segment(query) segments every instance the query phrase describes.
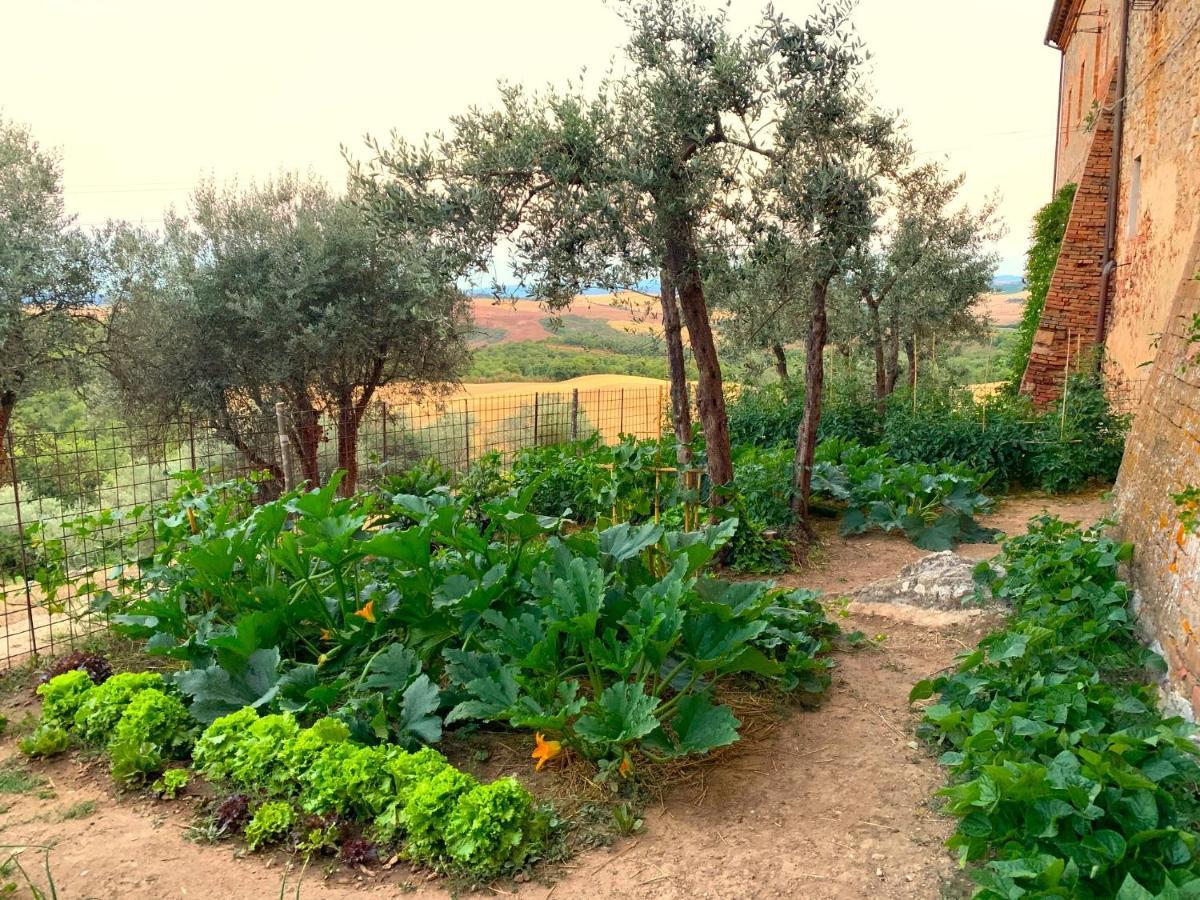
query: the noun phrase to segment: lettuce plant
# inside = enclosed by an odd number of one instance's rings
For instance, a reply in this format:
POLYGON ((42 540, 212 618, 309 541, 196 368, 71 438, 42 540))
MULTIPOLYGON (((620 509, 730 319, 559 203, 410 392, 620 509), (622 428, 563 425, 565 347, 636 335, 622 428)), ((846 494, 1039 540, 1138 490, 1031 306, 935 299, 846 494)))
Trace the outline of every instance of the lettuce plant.
POLYGON ((96 687, 88 673, 81 670, 73 670, 54 677, 37 688, 37 693, 42 699, 42 723, 48 726, 66 729, 71 727, 76 713, 88 694, 96 687))
POLYGON ((73 722, 75 731, 81 740, 89 744, 102 746, 108 743, 113 732, 132 699, 143 691, 149 689, 164 689, 164 682, 158 674, 150 672, 137 673, 123 673, 113 676, 87 693, 74 715, 73 722))

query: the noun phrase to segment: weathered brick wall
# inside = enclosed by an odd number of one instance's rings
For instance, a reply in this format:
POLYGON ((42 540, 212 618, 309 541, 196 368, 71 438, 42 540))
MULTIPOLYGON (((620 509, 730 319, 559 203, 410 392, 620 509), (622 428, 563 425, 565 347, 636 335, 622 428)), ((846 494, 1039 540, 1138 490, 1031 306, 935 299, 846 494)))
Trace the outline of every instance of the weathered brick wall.
POLYGON ((1122 537, 1136 544, 1131 573, 1139 598, 1139 617, 1149 633, 1161 644, 1169 665, 1169 681, 1200 714, 1200 538, 1184 533, 1172 495, 1193 484, 1200 484, 1200 345, 1189 342, 1189 327, 1200 306, 1200 230, 1194 232, 1187 272, 1177 289, 1138 415, 1134 421, 1116 488, 1116 506, 1122 537))
POLYGON ((1095 341, 1112 155, 1113 125, 1110 111, 1115 94, 1115 79, 1111 79, 1110 103, 1097 119, 1090 137, 1091 143, 1083 173, 1080 178, 1059 255, 1020 388, 1039 406, 1048 405, 1058 399, 1068 369, 1079 359, 1081 349, 1089 348, 1095 341))
POLYGON ((1129 411, 1138 412, 1159 333, 1164 330, 1180 281, 1191 276, 1188 265, 1193 236, 1200 218, 1200 2, 1196 0, 1160 0, 1153 9, 1134 9, 1131 15, 1124 133, 1115 256, 1117 263, 1106 341, 1107 375, 1117 397, 1129 411), (1131 208, 1135 178, 1138 183, 1136 209, 1131 208))
POLYGON ((1114 70, 1120 25, 1117 0, 1076 0, 1066 33, 1062 38, 1063 57, 1062 80, 1060 86, 1055 181, 1055 192, 1067 183, 1079 183, 1087 158, 1091 134, 1087 130, 1088 118, 1096 104, 1102 101, 1109 84, 1108 76, 1114 70))

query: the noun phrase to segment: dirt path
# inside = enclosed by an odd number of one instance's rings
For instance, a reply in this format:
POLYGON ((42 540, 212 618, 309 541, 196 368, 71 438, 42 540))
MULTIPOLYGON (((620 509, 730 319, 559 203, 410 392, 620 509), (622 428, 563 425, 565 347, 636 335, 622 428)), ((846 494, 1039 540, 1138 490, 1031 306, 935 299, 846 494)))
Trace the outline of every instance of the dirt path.
MULTIPOLYGON (((951 824, 936 813, 932 800, 943 773, 914 739, 906 696, 913 682, 945 666, 991 627, 986 617, 945 614, 923 618, 901 610, 897 616, 868 615, 852 605, 842 626, 885 638, 871 649, 839 655, 831 694, 821 708, 790 713, 754 750, 710 770, 706 782, 674 790, 661 806, 648 810, 644 834, 578 857, 558 872, 558 882, 497 885, 493 897, 513 893, 536 900, 648 898, 935 898, 962 895, 962 879, 942 846, 951 824)), ((227 845, 208 846, 185 839, 187 808, 144 800, 116 800, 102 778, 75 759, 44 767, 56 795, 53 800, 0 795, 0 802, 12 804, 0 817, 0 844, 55 842, 51 863, 61 898, 237 898, 280 897, 284 862, 259 855, 241 857, 227 845), (80 816, 81 803, 95 803, 94 812, 80 816)), ((924 554, 900 538, 839 538, 830 525, 823 549, 809 570, 786 581, 824 590, 831 598, 899 570, 924 554)), ((369 893, 379 896, 447 897, 445 887, 401 871, 357 875, 341 870, 325 881, 315 865, 304 880, 303 898, 346 898, 369 893)), ((1010 499, 987 523, 1014 533, 1046 507, 1067 518, 1091 521, 1104 515, 1108 504, 1094 494, 1047 501, 1033 497, 1010 499)), ((962 547, 962 553, 981 558, 996 552, 992 545, 962 547)), ((0 755, 13 753, 11 738, 3 743, 0 755)))

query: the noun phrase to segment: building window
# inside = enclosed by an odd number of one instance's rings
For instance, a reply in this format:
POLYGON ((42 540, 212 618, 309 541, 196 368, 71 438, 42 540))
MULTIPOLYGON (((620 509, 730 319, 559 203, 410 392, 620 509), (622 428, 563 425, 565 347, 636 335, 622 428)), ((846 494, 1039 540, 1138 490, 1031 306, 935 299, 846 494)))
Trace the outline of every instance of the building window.
POLYGON ((1131 240, 1137 236, 1139 227, 1141 182, 1142 158, 1139 154, 1133 161, 1130 173, 1130 182, 1127 213, 1126 230, 1126 237, 1131 240))

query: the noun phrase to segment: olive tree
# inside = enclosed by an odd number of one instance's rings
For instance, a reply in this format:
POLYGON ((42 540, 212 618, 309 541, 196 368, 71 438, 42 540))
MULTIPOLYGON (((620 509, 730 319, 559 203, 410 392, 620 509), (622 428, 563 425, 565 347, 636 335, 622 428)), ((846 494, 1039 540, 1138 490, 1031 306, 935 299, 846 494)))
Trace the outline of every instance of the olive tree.
POLYGON ((5 441, 16 405, 42 382, 73 372, 85 351, 92 321, 85 313, 95 304, 90 243, 65 212, 60 164, 56 155, 42 148, 25 127, 0 117, 0 463, 5 459, 5 441))
MULTIPOLYGON (((704 260, 734 232, 747 194, 760 186, 765 169, 786 156, 792 102, 820 91, 826 68, 840 66, 847 4, 830 3, 801 27, 768 13, 757 27, 734 34, 724 11, 706 12, 688 0, 624 0, 616 5, 631 34, 613 73, 591 91, 579 83, 535 93, 518 86, 502 86, 496 109, 475 108, 453 118, 449 130, 417 145, 394 136, 389 143, 372 142, 373 158, 356 170, 362 196, 378 219, 404 230, 416 223, 434 228, 439 245, 457 256, 465 272, 488 270, 497 247, 507 245, 514 274, 550 307, 563 307, 585 284, 626 285, 662 271, 666 275, 664 297, 676 296, 698 374, 696 404, 707 447, 708 473, 715 487, 731 481, 732 469, 722 372, 705 289, 704 260)), ((670 326, 671 308, 664 306, 664 323, 670 326)))
POLYGON ((900 347, 906 350, 910 380, 914 376, 918 340, 948 340, 979 334, 984 323, 975 310, 980 297, 988 288, 998 259, 989 247, 1001 234, 993 201, 974 211, 964 204, 956 206, 963 181, 962 176, 949 177, 939 165, 931 164, 907 170, 899 177, 888 199, 888 213, 874 238, 856 255, 847 277, 848 293, 860 298, 865 316, 865 336, 874 360, 876 402, 881 403, 895 388, 898 380, 900 347))
POLYGON ((303 478, 320 482, 318 451, 328 422, 337 434, 337 466, 347 472, 342 489, 353 492, 357 477, 357 439, 366 409, 382 385, 394 383, 415 397, 453 382, 466 360, 465 338, 469 324, 467 300, 420 251, 419 243, 382 240, 357 207, 314 180, 288 176, 244 190, 201 184, 194 193, 190 217, 169 216, 162 238, 116 228, 105 241, 113 303, 105 358, 131 405, 159 416, 188 412, 212 427, 257 466, 281 475, 273 456, 274 404, 281 400, 291 407, 294 442, 303 478))

